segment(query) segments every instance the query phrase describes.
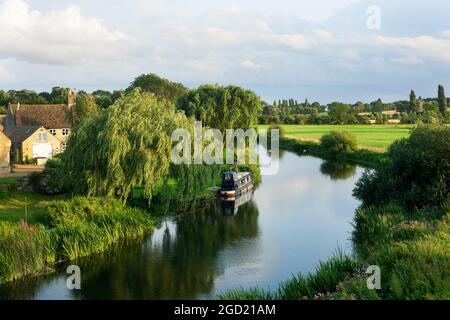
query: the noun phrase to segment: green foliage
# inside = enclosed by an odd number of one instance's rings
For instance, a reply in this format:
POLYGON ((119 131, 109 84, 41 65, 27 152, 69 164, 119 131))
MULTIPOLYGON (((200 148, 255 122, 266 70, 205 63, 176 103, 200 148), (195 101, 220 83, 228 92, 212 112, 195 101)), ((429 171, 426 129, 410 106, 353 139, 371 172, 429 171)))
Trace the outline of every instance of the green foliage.
POLYGON ((61 160, 57 158, 48 160, 43 171, 41 172, 34 172, 29 175, 28 180, 29 183, 32 187, 35 192, 46 195, 54 195, 62 193, 65 191, 62 184, 63 179, 61 167, 61 160))
POLYGON ((143 74, 137 77, 131 84, 127 91, 132 91, 133 89, 140 88, 145 92, 153 93, 157 98, 162 99, 168 100, 170 102, 175 103, 178 98, 188 90, 183 85, 179 83, 175 83, 151 73, 152 74, 143 74))
POLYGON ((443 115, 447 112, 447 108, 448 104, 447 103, 447 99, 445 95, 445 90, 443 86, 439 84, 438 89, 438 98, 439 110, 443 115))
POLYGON ((354 191, 354 195, 368 205, 397 201, 409 207, 415 207, 419 208, 429 206, 439 207, 448 199, 450 192, 450 127, 440 127, 422 126, 413 130, 409 138, 396 141, 389 149, 390 163, 381 166, 372 172, 366 172, 358 182, 354 191))
POLYGON ((139 209, 126 207, 123 203, 117 200, 92 198, 75 198, 68 201, 61 201, 53 202, 48 205, 46 219, 51 229, 42 226, 30 228, 26 224, 20 225, 9 222, 0 222, 0 283, 11 281, 27 275, 34 275, 44 272, 55 262, 78 259, 77 258, 104 251, 121 240, 143 236, 153 228, 153 220, 150 215, 139 209))
POLYGON ((59 87, 53 87, 51 92, 50 95, 50 101, 48 102, 55 104, 67 104, 68 98, 68 97, 70 90, 69 88, 59 87))
POLYGON ((51 263, 55 262, 56 258, 52 244, 52 234, 46 231, 40 229, 34 232, 29 232, 18 225, 10 222, 0 222, 0 284, 22 277, 26 275, 39 273, 45 270, 46 263, 51 263))
POLYGON ((106 109, 112 105, 113 104, 113 100, 112 93, 108 91, 102 90, 97 90, 93 92, 92 91, 92 95, 95 100, 95 103, 102 109, 106 109))
MULTIPOLYGON (((300 155, 313 155, 325 159, 329 159, 334 161, 338 160, 361 165, 367 167, 372 168, 376 167, 387 160, 386 154, 375 152, 368 150, 349 151, 332 154, 327 150, 323 148, 320 144, 314 142, 283 138, 280 141, 280 148, 292 151, 300 155)), ((328 168, 324 167, 324 172, 322 173, 328 174, 328 168)))
POLYGON ((68 114, 68 120, 72 125, 74 127, 78 126, 81 121, 86 117, 93 116, 93 117, 98 116, 100 112, 95 100, 93 96, 83 93, 79 93, 76 98, 76 105, 72 107, 72 108, 68 114))
POLYGON ((413 215, 407 213, 405 209, 396 204, 390 204, 380 207, 361 208, 357 212, 354 219, 355 230, 353 234, 353 238, 358 254, 370 264, 379 265, 382 271, 382 281, 381 296, 386 299, 449 299, 450 271, 450 252, 449 247, 450 239, 449 228, 450 214, 444 215, 438 211, 433 214, 417 213, 413 215))
POLYGON ((86 119, 71 136, 68 142, 67 148, 62 158, 66 185, 76 192, 97 196, 117 197, 124 200, 128 199, 134 187, 143 187, 146 198, 151 199, 153 195, 165 182, 169 173, 172 144, 170 137, 175 128, 189 128, 189 122, 182 113, 177 112, 173 106, 164 100, 159 100, 152 94, 136 89, 117 101, 108 109, 97 118, 86 119))
POLYGON ((328 107, 328 112, 331 118, 335 123, 342 124, 349 123, 353 121, 352 116, 350 113, 351 109, 350 105, 349 105, 342 103, 336 102, 332 102, 328 107))
POLYGON ((201 120, 205 126, 217 129, 223 131, 227 129, 247 129, 256 125, 262 108, 260 99, 254 92, 234 86, 225 87, 214 85, 205 85, 193 90, 192 90, 181 96, 177 103, 177 108, 184 111, 188 117, 192 116, 199 121, 201 120))
POLYGON ((418 110, 418 101, 417 103, 415 92, 412 90, 411 89, 410 96, 409 111, 413 112, 417 112, 418 110))
POLYGON ((327 151, 331 154, 352 151, 357 151, 357 141, 355 136, 346 131, 332 131, 328 134, 323 135, 320 140, 322 148, 327 151))

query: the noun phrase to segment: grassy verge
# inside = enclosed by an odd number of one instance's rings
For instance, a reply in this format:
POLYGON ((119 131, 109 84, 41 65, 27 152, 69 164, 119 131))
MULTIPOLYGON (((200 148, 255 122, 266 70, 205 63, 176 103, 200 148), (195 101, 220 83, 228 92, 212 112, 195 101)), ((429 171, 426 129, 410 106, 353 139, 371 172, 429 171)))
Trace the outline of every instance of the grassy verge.
POLYGON ((85 198, 79 197, 66 201, 56 201, 48 204, 46 213, 44 217, 45 224, 30 227, 26 224, 19 224, 6 221, 0 222, 0 283, 8 282, 26 276, 39 274, 47 271, 55 263, 74 259, 96 253, 102 252, 118 242, 127 239, 143 236, 153 228, 153 220, 149 214, 139 209, 126 207, 122 202, 113 199, 85 198))
POLYGON ((356 151, 347 151, 331 154, 318 143, 308 141, 304 141, 282 137, 280 140, 280 149, 286 150, 294 152, 298 154, 307 154, 316 156, 321 158, 337 160, 354 163, 366 167, 375 167, 387 159, 387 155, 384 153, 375 152, 364 149, 356 151))

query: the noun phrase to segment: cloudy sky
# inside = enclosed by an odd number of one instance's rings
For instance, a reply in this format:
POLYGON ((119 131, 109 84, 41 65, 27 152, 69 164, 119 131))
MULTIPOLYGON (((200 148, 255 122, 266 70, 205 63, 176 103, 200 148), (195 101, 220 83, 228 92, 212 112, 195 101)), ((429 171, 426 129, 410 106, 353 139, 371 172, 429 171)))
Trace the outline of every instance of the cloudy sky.
POLYGON ((414 0, 309 0, 244 0, 240 1, 226 0, 95 0, 0 0, 0 89, 16 89, 27 88, 43 91, 57 85, 86 90, 125 88, 138 74, 152 72, 191 87, 204 83, 237 84, 254 90, 265 100, 288 98, 316 100, 325 103, 336 100, 349 102, 374 100, 379 97, 386 101, 407 99, 410 89, 414 88, 419 96, 435 96, 439 82, 450 88, 450 2, 441 0, 418 1, 414 0))

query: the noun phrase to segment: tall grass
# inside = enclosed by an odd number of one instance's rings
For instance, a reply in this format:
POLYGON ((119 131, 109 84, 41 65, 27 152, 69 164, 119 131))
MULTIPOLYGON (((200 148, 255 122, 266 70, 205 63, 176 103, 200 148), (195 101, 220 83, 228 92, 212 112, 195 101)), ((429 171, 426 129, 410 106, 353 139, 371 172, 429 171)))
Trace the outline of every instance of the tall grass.
POLYGON ((445 214, 441 211, 408 213, 397 204, 389 204, 382 207, 360 208, 357 212, 354 219, 355 230, 353 235, 353 239, 359 256, 368 263, 380 266, 382 271, 382 288, 379 294, 386 299, 450 299, 450 213, 445 214))
POLYGON ((59 201, 49 204, 46 218, 48 226, 41 226, 36 230, 31 231, 10 222, 0 222, 0 283, 11 281, 27 275, 32 275, 44 272, 52 263, 75 259, 107 250, 110 246, 122 240, 143 236, 153 228, 153 220, 150 215, 139 209, 126 207, 122 202, 113 199, 85 198, 78 197, 68 201, 59 201))

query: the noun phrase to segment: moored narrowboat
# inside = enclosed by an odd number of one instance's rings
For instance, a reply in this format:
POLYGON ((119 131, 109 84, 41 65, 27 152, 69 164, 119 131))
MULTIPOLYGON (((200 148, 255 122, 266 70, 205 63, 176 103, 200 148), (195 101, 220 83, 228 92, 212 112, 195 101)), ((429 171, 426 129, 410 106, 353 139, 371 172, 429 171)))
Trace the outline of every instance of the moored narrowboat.
POLYGON ((220 192, 221 196, 227 198, 234 198, 252 190, 253 188, 253 182, 250 172, 226 172, 222 174, 222 180, 220 192))

